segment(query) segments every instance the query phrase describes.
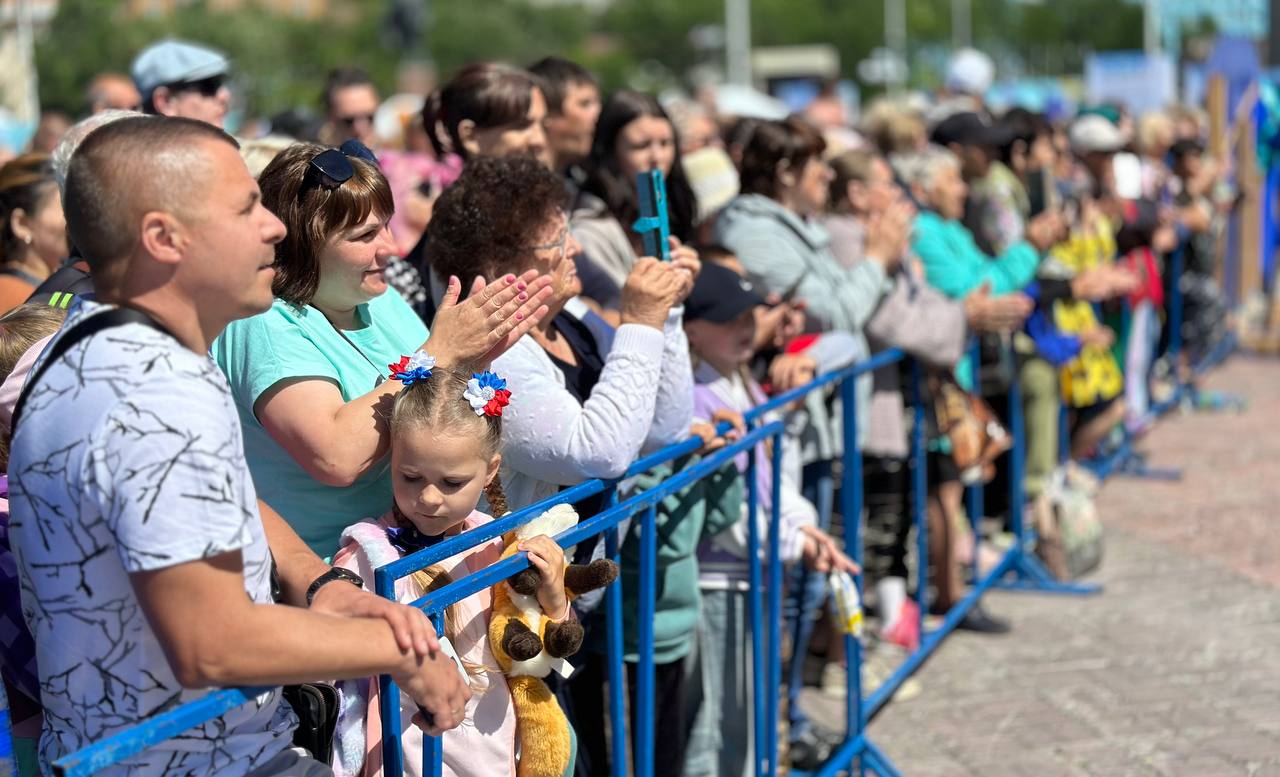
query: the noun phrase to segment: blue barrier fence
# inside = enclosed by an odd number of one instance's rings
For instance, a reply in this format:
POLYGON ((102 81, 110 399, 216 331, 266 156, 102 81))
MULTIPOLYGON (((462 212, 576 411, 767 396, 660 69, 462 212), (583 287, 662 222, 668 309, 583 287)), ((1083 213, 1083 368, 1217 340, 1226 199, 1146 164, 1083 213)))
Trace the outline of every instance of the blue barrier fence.
MULTIPOLYGON (((623 647, 622 580, 615 581, 604 594, 612 774, 652 777, 654 760, 653 629, 657 551, 656 512, 660 500, 703 479, 768 438, 774 440, 772 468, 780 470, 782 423, 768 417, 817 390, 837 389, 841 398, 844 443, 839 492, 845 544, 856 561, 862 562, 863 465, 856 443, 859 422, 854 388, 858 377, 907 358, 897 348, 814 379, 810 384, 777 396, 748 415, 749 433, 650 489, 619 497, 620 482, 701 449, 701 440, 690 439, 640 459, 619 479, 586 481, 537 504, 377 569, 374 583, 377 594, 394 599, 395 581, 492 539, 535 518, 552 506, 606 494, 605 509, 555 538, 565 548, 596 536, 604 536, 606 556, 618 562, 625 521, 640 519, 637 699, 634 711, 634 772, 629 771, 623 647)), ((925 597, 928 589, 928 529, 924 511, 928 488, 923 377, 919 364, 910 363, 913 422, 910 444, 912 521, 917 535, 918 578, 915 595, 920 610, 921 644, 878 688, 863 692, 860 640, 844 637, 848 663, 845 740, 815 774, 825 777, 855 767, 889 777, 900 772, 867 734, 867 725, 991 588, 1063 594, 1093 594, 1099 587, 1056 581, 1033 554, 1034 535, 1023 519, 1024 430, 1019 381, 1012 381, 1007 422, 1013 441, 1009 465, 1009 528, 1015 541, 986 575, 974 574, 974 587, 930 630, 924 630, 925 597)), ((750 592, 748 620, 754 690, 753 721, 755 773, 768 777, 780 773, 778 733, 782 644, 782 566, 779 562, 780 478, 774 477, 768 537, 761 539, 755 518, 761 505, 755 478, 756 455, 748 456, 748 553, 750 592)), ((266 688, 234 688, 215 691, 58 760, 54 770, 68 776, 88 775, 252 700, 266 688)), ((445 608, 528 567, 527 555, 520 553, 432 592, 413 602, 439 625, 445 608)), ((380 678, 385 771, 390 775, 404 772, 398 688, 388 675, 380 678)), ((439 738, 424 736, 422 774, 440 775, 442 751, 439 738)), ((968 511, 974 524, 976 566, 978 522, 984 512, 981 485, 967 492, 968 511)))

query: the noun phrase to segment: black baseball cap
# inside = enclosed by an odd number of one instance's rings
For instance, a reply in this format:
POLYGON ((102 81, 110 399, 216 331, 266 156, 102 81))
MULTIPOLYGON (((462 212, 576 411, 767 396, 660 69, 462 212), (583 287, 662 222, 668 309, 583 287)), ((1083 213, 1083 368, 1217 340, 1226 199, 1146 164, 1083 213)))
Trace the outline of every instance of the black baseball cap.
POLYGON ((992 148, 1001 148, 1011 143, 1016 135, 1011 127, 992 124, 974 112, 960 112, 945 119, 933 128, 931 135, 931 141, 936 144, 946 146, 953 143, 965 146, 976 146, 992 148))
POLYGON ((720 324, 732 321, 749 309, 765 304, 765 300, 756 290, 752 283, 729 268, 705 261, 689 297, 685 300, 684 321, 704 320, 720 324))

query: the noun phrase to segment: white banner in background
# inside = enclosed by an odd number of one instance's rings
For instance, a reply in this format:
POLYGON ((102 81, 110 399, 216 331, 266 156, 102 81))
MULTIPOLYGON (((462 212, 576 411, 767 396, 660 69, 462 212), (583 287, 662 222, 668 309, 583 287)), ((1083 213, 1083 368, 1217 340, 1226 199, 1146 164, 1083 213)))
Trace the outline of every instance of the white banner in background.
POLYGON ((1149 56, 1139 51, 1094 53, 1086 58, 1084 74, 1086 102, 1092 105, 1103 103, 1120 103, 1135 115, 1162 108, 1176 100, 1176 70, 1173 60, 1165 54, 1149 56))

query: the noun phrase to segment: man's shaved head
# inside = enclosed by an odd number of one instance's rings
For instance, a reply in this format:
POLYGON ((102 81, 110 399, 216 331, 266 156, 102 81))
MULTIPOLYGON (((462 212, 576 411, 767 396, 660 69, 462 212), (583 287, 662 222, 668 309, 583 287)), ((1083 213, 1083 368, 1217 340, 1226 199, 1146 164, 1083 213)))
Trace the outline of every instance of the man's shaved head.
POLYGON ((239 148, 237 142, 219 128, 196 120, 155 116, 142 116, 115 121, 92 132, 72 156, 67 173, 64 206, 70 237, 87 261, 99 290, 116 290, 139 240, 141 219, 149 211, 167 212, 187 221, 199 219, 202 183, 210 180, 212 170, 205 144, 220 142, 239 148))

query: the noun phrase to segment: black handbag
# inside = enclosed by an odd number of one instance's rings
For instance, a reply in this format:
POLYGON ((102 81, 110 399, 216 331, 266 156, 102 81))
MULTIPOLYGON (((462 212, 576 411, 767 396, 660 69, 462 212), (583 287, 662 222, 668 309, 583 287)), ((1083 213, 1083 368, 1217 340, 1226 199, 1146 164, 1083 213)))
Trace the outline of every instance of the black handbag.
POLYGON ((305 749, 317 760, 326 764, 331 762, 333 743, 339 709, 339 694, 334 686, 322 683, 306 683, 304 684, 283 686, 282 696, 290 705, 299 719, 299 724, 294 734, 293 745, 305 749))
MULTIPOLYGON (((333 743, 339 709, 339 694, 333 685, 322 683, 304 683, 282 687, 282 695, 300 720, 291 744, 306 750, 317 760, 327 764, 331 762, 333 743)), ((273 557, 270 572, 270 587, 273 600, 277 603, 283 603, 283 593, 275 561, 273 557)))

